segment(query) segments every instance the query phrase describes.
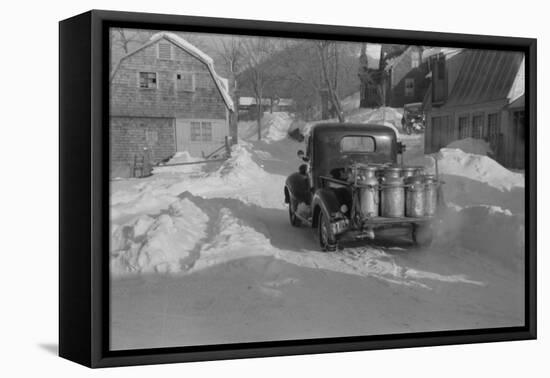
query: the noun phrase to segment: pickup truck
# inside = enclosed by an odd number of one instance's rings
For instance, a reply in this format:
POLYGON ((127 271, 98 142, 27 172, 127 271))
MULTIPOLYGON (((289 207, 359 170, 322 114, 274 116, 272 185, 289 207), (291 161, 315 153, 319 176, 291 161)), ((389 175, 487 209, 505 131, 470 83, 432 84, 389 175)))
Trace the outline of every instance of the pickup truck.
MULTIPOLYGON (((414 186, 402 178, 397 178, 398 185, 391 188, 382 175, 385 170, 392 169, 397 172, 405 172, 402 155, 405 148, 397 139, 396 133, 392 128, 381 125, 327 123, 313 126, 310 131, 305 152, 298 150, 298 156, 303 162, 297 171, 286 178, 283 197, 288 205, 290 224, 295 227, 306 226, 316 229, 321 251, 335 251, 344 240, 373 240, 380 229, 396 227, 409 229, 413 242, 424 246, 432 242, 433 236, 433 222, 436 216, 435 211, 424 212, 423 206, 428 204, 429 195, 435 193, 435 206, 440 206, 440 183, 437 177, 432 176, 427 180, 432 184, 418 184, 415 192, 406 190, 414 186), (420 211, 413 214, 400 213, 387 216, 383 213, 381 201, 385 200, 389 205, 405 206, 405 195, 410 195, 407 201, 412 200, 415 193, 420 194, 420 211), (368 185, 358 179, 356 172, 366 167, 376 173, 375 183, 368 185), (372 197, 370 201, 378 207, 371 212, 362 211, 361 194, 369 190, 372 197), (401 190, 396 202, 389 198, 391 191, 383 193, 387 189, 401 190), (401 153, 401 165, 397 162, 401 153)), ((416 182, 420 182, 428 176, 419 170, 416 182)))

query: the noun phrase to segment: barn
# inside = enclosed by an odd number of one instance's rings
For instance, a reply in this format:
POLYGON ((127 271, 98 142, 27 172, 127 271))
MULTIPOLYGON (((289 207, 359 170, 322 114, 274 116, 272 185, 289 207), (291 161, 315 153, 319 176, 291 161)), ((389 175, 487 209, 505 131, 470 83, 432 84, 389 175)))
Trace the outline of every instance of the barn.
POLYGON ((521 52, 468 49, 444 49, 425 51, 429 56, 431 71, 431 84, 424 102, 426 116, 425 153, 435 152, 455 140, 471 137, 488 141, 493 152, 493 157, 501 164, 510 168, 523 169, 525 165, 525 107, 524 102, 525 80, 525 57, 521 52))
POLYGON ((234 110, 226 79, 222 78, 215 72, 213 59, 176 34, 165 32, 155 34, 147 43, 121 58, 112 70, 110 77, 110 141, 111 177, 129 177, 133 175, 133 169, 136 159, 146 154, 155 163, 169 158, 177 152, 187 151, 191 156, 206 157, 227 143, 229 135, 229 113, 234 110))

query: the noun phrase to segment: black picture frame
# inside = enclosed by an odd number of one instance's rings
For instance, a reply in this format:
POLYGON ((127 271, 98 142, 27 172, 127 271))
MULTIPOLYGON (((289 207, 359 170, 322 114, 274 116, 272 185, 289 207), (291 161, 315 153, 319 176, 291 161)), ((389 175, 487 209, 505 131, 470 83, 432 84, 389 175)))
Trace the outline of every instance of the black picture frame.
POLYGON ((60 184, 59 268, 59 356, 90 367, 99 367, 242 358, 396 348, 535 339, 537 327, 536 308, 536 74, 537 52, 536 39, 335 26, 138 13, 93 10, 62 21, 59 25, 59 70, 60 184), (335 338, 167 348, 109 351, 109 274, 107 261, 109 212, 108 104, 109 46, 108 31, 111 26, 135 28, 285 37, 415 44, 523 51, 526 58, 526 99, 528 129, 526 133, 526 188, 525 325, 520 327, 335 338))

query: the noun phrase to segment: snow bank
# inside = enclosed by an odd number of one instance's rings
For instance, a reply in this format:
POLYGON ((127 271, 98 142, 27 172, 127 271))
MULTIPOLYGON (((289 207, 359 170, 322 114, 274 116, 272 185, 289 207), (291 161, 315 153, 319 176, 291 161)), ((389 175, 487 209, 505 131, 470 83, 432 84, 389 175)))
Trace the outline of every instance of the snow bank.
POLYGON ((144 273, 148 272, 171 273, 179 272, 186 268, 183 261, 189 257, 198 242, 206 236, 206 228, 209 217, 186 197, 172 203, 167 212, 154 217, 144 215, 125 225, 112 227, 111 246, 111 255, 110 266, 112 275, 117 276, 132 273, 144 273))
POLYGON ((275 112, 273 113, 265 113, 262 122, 265 122, 265 127, 267 130, 266 137, 266 141, 279 141, 286 138, 288 135, 289 128, 293 120, 289 114, 285 112, 275 112))
POLYGON ((481 155, 492 155, 493 153, 489 143, 483 140, 469 137, 464 139, 457 140, 447 145, 447 148, 454 149, 459 149, 467 153, 481 155))
POLYGON ((523 268, 525 249, 525 231, 524 224, 525 220, 523 214, 513 214, 508 210, 498 206, 483 205, 462 207, 451 203, 437 231, 437 244, 448 247, 454 244, 471 251, 475 251, 481 255, 487 257, 492 261, 499 263, 518 272, 523 268))
POLYGON ((177 199, 180 194, 187 191, 193 194, 207 198, 231 198, 240 200, 246 204, 251 204, 266 208, 285 208, 283 193, 284 184, 286 176, 266 172, 255 162, 249 146, 235 145, 232 150, 232 156, 222 164, 220 168, 210 173, 203 172, 199 175, 178 175, 176 171, 168 174, 161 174, 142 181, 134 180, 127 180, 124 187, 119 181, 111 195, 111 201, 110 216, 113 223, 122 224, 141 214, 155 215, 159 213, 177 199))
MULTIPOLYGON (((491 158, 483 155, 468 153, 456 148, 443 148, 437 153, 431 156, 437 158, 439 173, 443 175, 453 175, 481 182, 502 191, 509 191, 516 188, 524 189, 524 175, 510 171, 491 158)), ((429 156, 424 156, 419 158, 411 160, 408 164, 424 166, 428 172, 435 173, 435 164, 433 158, 429 156)))
POLYGON ((510 171, 502 166, 494 160, 486 156, 472 154, 456 149, 443 148, 438 152, 438 166, 441 173, 462 176, 486 183, 491 186, 501 190, 510 190, 516 187, 524 188, 524 175, 510 171))

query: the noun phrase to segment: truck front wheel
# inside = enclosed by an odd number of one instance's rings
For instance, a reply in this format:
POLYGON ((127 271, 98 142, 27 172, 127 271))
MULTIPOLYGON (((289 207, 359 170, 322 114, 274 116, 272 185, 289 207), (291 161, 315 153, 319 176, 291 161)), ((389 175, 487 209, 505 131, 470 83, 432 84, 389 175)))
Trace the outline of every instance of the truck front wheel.
POLYGON ((319 215, 318 226, 318 234, 321 250, 324 251, 331 252, 336 251, 337 247, 337 242, 335 237, 332 232, 329 219, 327 215, 322 211, 321 211, 319 215))

